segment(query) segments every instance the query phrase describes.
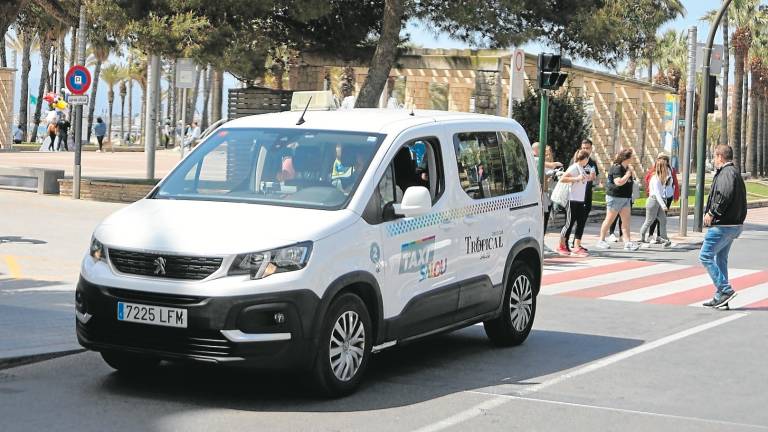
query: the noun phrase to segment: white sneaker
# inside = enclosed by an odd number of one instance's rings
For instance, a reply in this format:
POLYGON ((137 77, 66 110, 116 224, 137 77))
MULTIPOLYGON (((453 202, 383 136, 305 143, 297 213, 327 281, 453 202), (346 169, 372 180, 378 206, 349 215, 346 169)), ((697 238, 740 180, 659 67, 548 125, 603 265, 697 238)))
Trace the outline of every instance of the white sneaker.
POLYGON ((637 243, 629 241, 631 242, 625 242, 624 250, 635 251, 636 251, 639 249, 639 245, 637 243))
POLYGON ((607 242, 603 240, 599 240, 594 246, 600 249, 610 249, 610 244, 607 242))
POLYGON ((615 243, 619 241, 619 239, 612 233, 607 239, 608 243, 609 242, 615 243))

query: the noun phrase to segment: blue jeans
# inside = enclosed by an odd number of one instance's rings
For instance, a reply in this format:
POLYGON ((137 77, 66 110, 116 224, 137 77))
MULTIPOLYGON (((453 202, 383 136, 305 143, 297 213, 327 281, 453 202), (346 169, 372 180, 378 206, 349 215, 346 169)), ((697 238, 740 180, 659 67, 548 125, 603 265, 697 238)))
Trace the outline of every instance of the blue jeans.
POLYGON ((735 239, 739 237, 743 230, 743 226, 712 226, 706 233, 699 257, 700 260, 707 270, 715 286, 716 290, 714 297, 718 299, 721 295, 731 293, 733 289, 730 284, 728 278, 728 256, 732 244, 735 239))

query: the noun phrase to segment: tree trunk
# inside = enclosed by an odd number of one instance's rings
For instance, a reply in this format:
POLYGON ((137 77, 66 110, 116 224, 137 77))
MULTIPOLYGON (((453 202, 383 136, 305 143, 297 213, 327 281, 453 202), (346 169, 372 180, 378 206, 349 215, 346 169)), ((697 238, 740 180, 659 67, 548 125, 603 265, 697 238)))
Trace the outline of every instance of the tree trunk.
POLYGON ((404 9, 403 0, 385 0, 384 14, 381 34, 366 77, 356 101, 355 106, 359 108, 372 108, 377 106, 391 69, 394 63, 397 47, 400 40, 399 36, 403 23, 404 9))
POLYGON ((121 94, 121 107, 120 128, 120 142, 124 142, 125 137, 124 132, 125 109, 125 98, 126 97, 121 94))
POLYGON ((59 52, 57 68, 57 79, 56 92, 60 93, 65 86, 65 54, 66 48, 65 39, 65 35, 61 35, 58 48, 59 52))
POLYGON ((748 70, 748 55, 745 55, 744 60, 744 77, 742 98, 743 98, 742 104, 741 131, 741 144, 739 164, 738 165, 740 172, 744 172, 746 163, 747 156, 746 152, 747 146, 747 141, 746 137, 748 129, 749 101, 749 76, 746 71, 748 70))
POLYGON ((171 66, 169 95, 170 99, 169 102, 169 106, 170 112, 169 116, 171 119, 171 141, 175 148, 176 142, 176 135, 175 130, 177 123, 177 114, 178 90, 176 87, 176 69, 177 59, 173 59, 173 62, 171 66))
POLYGON ((108 94, 108 117, 107 134, 106 138, 112 147, 112 140, 111 142, 112 133, 113 112, 114 96, 114 92, 113 88, 110 88, 108 94))
POLYGON ((76 62, 77 48, 77 43, 78 27, 72 27, 72 35, 70 49, 70 59, 69 66, 70 68, 74 66, 76 62))
POLYGON ((21 82, 21 86, 19 122, 23 127, 23 132, 24 134, 23 141, 26 141, 28 136, 28 125, 29 121, 28 116, 28 108, 30 103, 29 98, 29 78, 31 66, 31 48, 33 35, 27 31, 21 31, 18 36, 22 39, 22 61, 21 82))
MULTIPOLYGON (((131 137, 133 120, 133 115, 132 117, 133 111, 133 79, 129 77, 128 82, 128 122, 127 133, 128 137, 131 137)), ((131 144, 133 143, 132 139, 128 139, 131 144)), ((129 66, 132 63, 129 61, 129 66)))
POLYGON ((97 60, 94 72, 89 106, 88 111, 88 116, 86 138, 86 143, 90 143, 91 139, 92 129, 94 119, 95 103, 97 99, 98 91, 98 87, 102 65, 102 60, 97 60))
POLYGON ((4 30, 0 28, 0 35, 2 35, 2 37, 0 37, 0 67, 8 67, 6 52, 5 35, 7 31, 7 26, 4 30))
POLYGON ((213 67, 208 65, 206 72, 203 82, 203 107, 201 117, 201 126, 200 124, 201 131, 205 130, 208 126, 209 122, 209 106, 211 90, 211 86, 213 78, 213 67))
POLYGON ((31 141, 36 141, 37 137, 37 130, 41 120, 42 105, 49 72, 48 67, 51 49, 51 43, 48 39, 45 34, 40 34, 41 70, 40 80, 38 90, 38 102, 36 106, 33 120, 34 126, 32 133, 31 141))
POLYGON ((742 118, 743 91, 744 75, 744 54, 738 50, 735 51, 735 68, 734 75, 735 79, 734 88, 735 91, 733 100, 734 104, 732 114, 732 136, 731 141, 734 153, 734 163, 737 167, 740 167, 741 154, 742 118))
POLYGON ((764 136, 764 120, 765 100, 762 95, 758 97, 758 108, 756 120, 758 124, 757 127, 757 138, 755 147, 756 159, 754 177, 759 177, 762 173, 762 156, 764 136))
POLYGON ((140 136, 140 141, 143 145, 146 141, 147 134, 146 129, 146 120, 147 98, 147 89, 146 85, 141 85, 142 94, 141 99, 140 122, 140 128, 139 132, 140 136))
POLYGON ((751 73, 751 80, 752 84, 750 97, 749 116, 749 138, 747 142, 746 156, 746 170, 754 175, 755 175, 756 162, 756 149, 758 136, 758 109, 758 102, 759 82, 756 71, 752 70, 751 73))
POLYGON ((726 10, 722 18, 723 48, 723 75, 722 84, 723 88, 721 100, 721 131, 719 143, 726 145, 728 144, 728 108, 729 86, 729 63, 730 59, 729 48, 729 41, 728 12, 726 10))
POLYGON ((211 105, 211 122, 215 122, 223 118, 222 113, 223 87, 223 77, 224 73, 223 70, 216 68, 214 71, 212 86, 211 105))
POLYGON ((636 75, 637 67, 637 59, 629 57, 627 68, 627 73, 630 77, 634 79, 636 75))
POLYGON ((652 83, 653 81, 653 57, 649 55, 648 60, 648 82, 652 83))

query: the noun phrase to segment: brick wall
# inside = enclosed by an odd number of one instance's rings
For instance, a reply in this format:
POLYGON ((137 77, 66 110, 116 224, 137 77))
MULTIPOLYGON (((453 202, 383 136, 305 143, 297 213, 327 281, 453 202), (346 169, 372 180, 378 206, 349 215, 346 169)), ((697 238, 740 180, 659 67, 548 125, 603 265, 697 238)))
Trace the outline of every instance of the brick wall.
POLYGON ((0 148, 10 148, 11 144, 14 101, 14 79, 15 69, 5 68, 0 68, 0 148))
MULTIPOLYGON (((148 184, 135 184, 123 183, 99 180, 81 179, 80 195, 82 199, 98 201, 117 202, 131 203, 143 198, 151 191, 154 185, 148 184)), ((70 197, 72 196, 72 188, 73 182, 71 178, 59 179, 60 195, 70 197)))

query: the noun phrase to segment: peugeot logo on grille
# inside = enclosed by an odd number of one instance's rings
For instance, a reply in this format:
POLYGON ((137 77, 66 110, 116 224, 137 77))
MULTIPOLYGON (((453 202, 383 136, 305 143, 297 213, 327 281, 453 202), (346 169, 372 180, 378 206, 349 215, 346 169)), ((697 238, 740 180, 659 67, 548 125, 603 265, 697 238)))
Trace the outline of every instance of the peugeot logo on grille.
POLYGON ((162 257, 157 257, 154 261, 155 268, 154 273, 156 275, 161 276, 165 276, 166 274, 166 268, 165 270, 166 263, 166 259, 162 257))

